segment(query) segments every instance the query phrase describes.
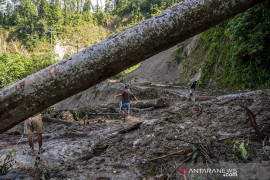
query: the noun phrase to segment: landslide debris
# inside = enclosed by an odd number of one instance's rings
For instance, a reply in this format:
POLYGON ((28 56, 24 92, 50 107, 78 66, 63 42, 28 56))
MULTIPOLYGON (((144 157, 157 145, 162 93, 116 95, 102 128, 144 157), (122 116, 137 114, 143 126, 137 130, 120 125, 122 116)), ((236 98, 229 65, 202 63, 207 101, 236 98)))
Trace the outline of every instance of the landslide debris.
MULTIPOLYGON (((152 179, 163 179, 170 178, 175 179, 182 162, 206 162, 210 163, 219 162, 250 162, 269 163, 270 147, 269 137, 262 138, 257 135, 246 111, 241 105, 247 106, 254 115, 258 127, 266 126, 270 119, 270 90, 214 96, 209 97, 206 90, 196 91, 196 98, 188 99, 188 91, 183 86, 149 85, 147 86, 134 86, 134 91, 141 101, 149 101, 149 99, 162 98, 166 105, 152 108, 138 106, 136 110, 132 110, 132 117, 125 121, 121 120, 117 110, 119 104, 112 101, 104 104, 73 110, 74 108, 51 111, 51 118, 55 118, 59 115, 69 114, 68 119, 73 115, 73 120, 67 124, 63 124, 53 121, 44 121, 46 131, 43 136, 45 151, 38 159, 27 155, 28 144, 26 135, 18 142, 22 135, 23 123, 8 132, 0 135, 1 160, 5 159, 5 155, 9 150, 16 149, 16 162, 8 174, 0 177, 0 179, 12 178, 23 179, 34 179, 38 176, 42 179, 152 179), (247 153, 244 157, 240 151, 235 151, 232 147, 239 142, 243 142, 247 153), (206 96, 210 98, 201 98, 206 96)), ((266 129, 265 134, 270 134, 269 130, 266 129)), ((113 85, 121 87, 121 84, 113 85)))

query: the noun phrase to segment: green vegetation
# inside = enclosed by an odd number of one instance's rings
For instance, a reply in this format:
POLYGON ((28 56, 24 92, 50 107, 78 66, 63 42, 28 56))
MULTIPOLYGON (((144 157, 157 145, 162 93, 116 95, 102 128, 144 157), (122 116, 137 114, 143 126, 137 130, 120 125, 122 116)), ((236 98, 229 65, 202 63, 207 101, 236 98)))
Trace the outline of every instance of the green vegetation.
POLYGON ((179 0, 133 0, 129 1, 125 0, 105 0, 105 9, 101 9, 101 2, 98 0, 96 6, 93 5, 91 0, 61 0, 52 1, 42 0, 38 1, 36 0, 32 1, 28 0, 12 0, 10 1, 6 1, 0 2, 0 26, 7 29, 11 28, 12 33, 10 37, 15 37, 22 41, 29 51, 33 51, 39 41, 46 41, 50 42, 50 30, 52 29, 56 31, 56 37, 60 33, 67 33, 68 28, 82 26, 86 23, 90 23, 98 26, 107 26, 107 20, 114 15, 125 17, 124 16, 129 15, 129 20, 125 23, 120 24, 117 26, 122 27, 129 26, 129 24, 135 24, 150 17, 181 1, 179 0))
POLYGON ((210 79, 214 76, 217 76, 218 85, 222 87, 232 87, 244 89, 269 88, 270 84, 270 39, 270 10, 269 8, 270 2, 266 0, 266 2, 248 10, 225 22, 216 26, 213 28, 203 33, 201 37, 207 44, 208 48, 207 57, 207 61, 202 71, 202 80, 203 84, 208 84, 210 79), (217 72, 221 71, 221 73, 217 72))
MULTIPOLYGON (((114 8, 112 11, 113 14, 121 15, 132 14, 130 15, 131 23, 129 20, 128 24, 134 24, 149 18, 178 3, 182 1, 182 0, 133 0, 128 0, 130 1, 124 0, 110 0, 114 2, 114 8)), ((126 27, 127 24, 122 24, 126 27)))
POLYGON ((18 144, 19 144, 23 137, 23 134, 17 143, 14 147, 3 154, 1 152, 0 157, 0 176, 7 174, 10 169, 14 166, 16 162, 15 157, 16 159, 17 152, 21 150, 22 149, 18 148, 18 144), (3 158, 4 157, 6 158, 3 158))
MULTIPOLYGON (((70 1, 66 0, 58 1, 36 0, 32 1, 28 0, 2 0, 0 3, 0 37, 4 40, 0 43, 7 42, 7 47, 4 53, 0 54, 0 89, 5 87, 39 70, 56 62, 56 60, 50 60, 51 53, 50 49, 51 43, 51 31, 54 31, 52 39, 54 47, 59 40, 62 45, 72 47, 74 49, 63 57, 65 58, 80 50, 90 46, 104 39, 115 32, 109 32, 106 28, 118 31, 136 24, 156 14, 181 1, 182 0, 133 0, 129 1, 123 0, 106 0, 103 10, 101 7, 101 1, 96 1, 97 5, 93 5, 91 0, 74 0, 70 1), (119 21, 114 25, 114 19, 119 21), (115 26, 112 28, 109 26, 115 26)), ((121 77, 124 73, 117 75, 121 77)))
MULTIPOLYGON (((71 50, 63 58, 70 56, 78 51, 98 42, 112 34, 126 28, 136 24, 161 12, 167 8, 183 0, 107 0, 101 9, 101 0, 95 1, 99 3, 94 6, 91 0, 74 0, 70 1, 66 0, 58 1, 36 0, 32 1, 28 0, 2 0, 0 3, 0 33, 1 43, 7 43, 5 51, 11 54, 4 53, 0 54, 0 88, 5 87, 57 61, 55 60, 50 60, 51 34, 52 29, 54 32, 52 37, 54 46, 60 42, 62 46, 69 46, 71 50)), ((269 0, 229 20, 201 34, 201 38, 206 46, 206 55, 200 57, 208 59, 202 68, 202 85, 209 85, 212 80, 218 82, 218 87, 231 87, 243 89, 267 88, 270 84, 270 50, 269 45, 270 35, 270 20, 269 0)), ((187 57, 178 58, 182 47, 177 45, 174 58, 180 63, 187 57)), ((116 78, 121 78, 125 72, 116 75, 116 78)), ((0 52, 4 52, 1 48, 4 44, 0 44, 0 52)))
POLYGON ((196 159, 198 156, 198 149, 194 149, 193 151, 187 154, 187 155, 190 159, 190 163, 191 161, 193 163, 196 159))
POLYGON ((235 159, 239 162, 245 162, 248 158, 248 153, 245 147, 246 146, 248 146, 249 142, 249 138, 242 140, 235 139, 231 140, 227 139, 224 141, 224 144, 227 144, 231 146, 233 150, 233 154, 232 154, 235 159))
POLYGON ((0 159, 0 176, 3 175, 7 174, 8 172, 15 163, 15 159, 17 151, 17 149, 13 149, 13 150, 8 151, 4 159, 3 160, 2 162, 0 159))
POLYGON ((179 63, 181 63, 182 59, 184 59, 182 56, 180 59, 181 48, 181 44, 179 44, 175 47, 174 52, 174 57, 173 55, 174 60, 175 60, 179 63))
POLYGON ((23 55, 15 54, 11 55, 7 53, 1 53, 0 56, 0 88, 3 88, 27 76, 44 68, 55 62, 56 61, 52 62, 50 60, 50 55, 49 57, 43 56, 34 56, 30 57, 23 55))

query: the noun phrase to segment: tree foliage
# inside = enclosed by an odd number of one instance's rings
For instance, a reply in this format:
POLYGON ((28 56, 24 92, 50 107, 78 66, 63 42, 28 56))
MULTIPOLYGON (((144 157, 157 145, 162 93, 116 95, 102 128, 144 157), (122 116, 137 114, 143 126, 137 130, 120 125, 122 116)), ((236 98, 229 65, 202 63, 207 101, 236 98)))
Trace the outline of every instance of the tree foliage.
MULTIPOLYGON (((116 26, 117 31, 128 27, 157 14, 169 7, 183 0, 107 0, 102 5, 100 0, 37 0, 0 0, 0 27, 9 29, 11 38, 15 38, 23 42, 30 52, 35 50, 39 43, 45 41, 50 44, 51 36, 50 31, 52 27, 57 32, 53 35, 60 37, 71 28, 83 27, 86 23, 92 23, 97 26, 108 26, 108 20, 112 15, 124 18, 127 16, 130 20, 121 22, 116 26), (99 2, 94 6, 94 2, 99 2)), ((217 26, 202 34, 202 37, 209 47, 207 55, 208 59, 203 69, 202 80, 206 85, 216 71, 217 67, 223 71, 218 82, 220 86, 227 86, 243 88, 269 87, 270 81, 269 65, 270 51, 269 45, 270 19, 269 0, 264 3, 257 6, 217 26)), ((50 55, 47 55, 42 58, 40 56, 38 62, 33 61, 37 58, 14 55, 1 54, 0 60, 4 62, 8 62, 17 67, 13 67, 9 71, 1 67, 1 84, 0 88, 10 84, 29 74, 43 66, 42 64, 48 64, 50 55), (12 71, 16 69, 21 72, 20 76, 12 71), (28 68, 33 65, 35 68, 28 68)))
POLYGON ((269 7, 270 3, 269 0, 264 3, 256 6, 243 13, 242 13, 231 19, 203 33, 202 37, 209 46, 208 53, 208 60, 203 71, 203 79, 204 83, 208 83, 208 81, 214 74, 214 66, 217 66, 222 69, 222 74, 220 78, 219 85, 228 87, 247 88, 253 89, 254 88, 267 88, 270 84, 270 35, 269 37, 270 29, 270 11, 269 7))
MULTIPOLYGON (((48 42, 50 39, 50 35, 49 30, 53 27, 60 33, 65 32, 65 26, 75 26, 82 25, 86 22, 91 22, 97 25, 107 26, 107 20, 111 14, 114 15, 122 15, 131 14, 132 24, 135 24, 147 18, 151 17, 151 15, 158 13, 171 6, 181 1, 179 0, 125 0, 106 0, 102 6, 101 0, 94 0, 98 4, 94 6, 93 0, 52 0, 54 1, 42 0, 39 1, 35 0, 4 0, 0 5, 0 27, 8 28, 12 26, 16 30, 13 35, 25 43, 29 51, 33 50, 41 39, 46 36, 48 42)), ((120 26, 128 26, 124 24, 120 26)))
POLYGON ((7 53, 4 53, 0 54, 0 89, 5 87, 18 81, 29 75, 42 69, 48 66, 53 63, 55 63, 50 61, 50 57, 38 56, 34 56, 30 57, 23 55, 16 54, 12 55, 11 55, 7 53))

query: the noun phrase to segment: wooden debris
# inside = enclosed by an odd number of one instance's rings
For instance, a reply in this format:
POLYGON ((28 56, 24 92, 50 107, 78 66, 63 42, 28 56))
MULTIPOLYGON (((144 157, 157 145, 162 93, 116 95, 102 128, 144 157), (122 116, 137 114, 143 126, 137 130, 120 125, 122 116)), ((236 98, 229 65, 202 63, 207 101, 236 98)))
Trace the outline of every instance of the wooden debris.
POLYGON ((78 159, 81 161, 87 161, 93 158, 94 157, 100 156, 103 152, 104 152, 111 146, 113 145, 111 144, 96 144, 98 145, 94 145, 89 153, 89 154, 86 155, 78 159))
POLYGON ((140 123, 137 123, 134 125, 125 129, 119 131, 118 134, 124 134, 135 130, 139 129, 142 123, 143 122, 138 122, 140 123))
POLYGON ((224 105, 233 101, 239 100, 243 100, 240 98, 233 98, 235 99, 230 99, 225 101, 219 102, 221 103, 215 103, 218 105, 224 105))
POLYGON ((265 141, 267 138, 267 136, 266 136, 263 141, 263 150, 265 155, 270 159, 270 157, 268 153, 266 152, 265 147, 265 141))
POLYGON ((137 112, 151 111, 154 110, 154 107, 150 107, 148 108, 142 108, 144 109, 138 108, 133 108, 131 109, 137 112))
POLYGON ((260 129, 259 129, 255 119, 255 116, 254 115, 248 107, 242 104, 239 105, 244 109, 245 109, 245 110, 247 113, 249 117, 253 127, 257 135, 262 135, 260 129))
POLYGON ((200 97, 195 97, 195 101, 203 101, 210 100, 214 97, 210 96, 198 96, 200 97))
POLYGON ((88 116, 92 116, 105 115, 122 115, 119 113, 88 113, 87 112, 88 116))
POLYGON ((167 112, 173 114, 179 114, 179 112, 176 112, 168 110, 162 110, 161 114, 162 113, 167 112))
POLYGON ((133 107, 140 108, 147 108, 151 107, 158 108, 165 107, 166 105, 165 99, 161 98, 157 99, 143 100, 141 100, 137 102, 132 102, 131 106, 133 107))
POLYGON ((44 122, 48 122, 61 124, 70 125, 74 125, 75 123, 74 122, 61 120, 47 116, 48 115, 42 115, 42 119, 44 122))
POLYGON ((192 144, 198 151, 198 153, 204 157, 204 158, 210 162, 216 162, 218 161, 215 155, 213 150, 212 150, 210 146, 206 147, 209 149, 206 149, 200 142, 196 143, 184 140, 180 138, 168 137, 166 137, 166 139, 171 140, 178 140, 182 141, 186 143, 192 144))

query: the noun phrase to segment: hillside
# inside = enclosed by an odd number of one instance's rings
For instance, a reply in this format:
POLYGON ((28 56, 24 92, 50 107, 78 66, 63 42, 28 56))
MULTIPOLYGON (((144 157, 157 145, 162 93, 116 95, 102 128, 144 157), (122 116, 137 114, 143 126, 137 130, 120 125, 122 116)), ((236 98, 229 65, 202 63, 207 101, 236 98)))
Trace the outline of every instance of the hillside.
POLYGON ((144 61, 140 64, 140 66, 130 73, 127 74, 124 78, 128 83, 131 79, 133 83, 157 83, 166 84, 177 83, 181 78, 179 77, 178 70, 178 66, 177 62, 173 60, 174 50, 176 48, 171 48, 156 55, 144 61))
POLYGON ((195 80, 199 80, 201 75, 201 70, 206 59, 202 59, 201 56, 204 56, 204 52, 199 52, 198 50, 199 46, 203 46, 199 36, 194 37, 190 38, 176 46, 160 53, 142 62, 139 67, 132 72, 127 74, 123 79, 128 82, 131 80, 135 83, 147 83, 176 84, 187 85, 190 81, 195 80), (176 56, 176 51, 180 51, 180 53, 176 56))
MULTIPOLYGON (((62 60, 66 55, 66 57, 76 53, 104 39, 108 36, 110 32, 105 28, 101 26, 97 26, 92 23, 85 22, 83 25, 74 27, 66 27, 64 32, 60 32, 54 31, 53 42, 53 51, 52 51, 54 59, 62 60)), ((14 34, 15 29, 0 29, 0 53, 5 52, 11 54, 17 54, 31 56, 35 55, 42 56, 51 55, 51 45, 50 41, 48 42, 39 42, 35 48, 29 51, 22 41, 16 38, 14 34)))

